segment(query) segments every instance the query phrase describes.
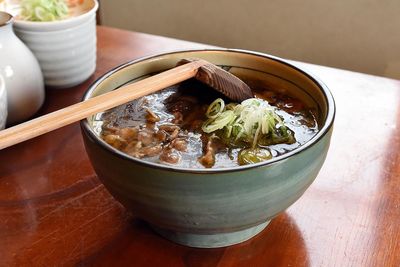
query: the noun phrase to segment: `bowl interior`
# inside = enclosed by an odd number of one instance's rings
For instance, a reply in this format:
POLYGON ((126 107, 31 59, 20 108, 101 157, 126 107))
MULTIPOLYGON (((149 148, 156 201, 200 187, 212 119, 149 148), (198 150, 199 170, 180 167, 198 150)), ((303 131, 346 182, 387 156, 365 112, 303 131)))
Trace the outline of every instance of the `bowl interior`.
MULTIPOLYGON (((179 60, 183 58, 202 58, 212 63, 220 66, 243 79, 249 79, 265 85, 281 92, 300 99, 307 105, 315 110, 320 130, 314 137, 305 144, 298 148, 286 154, 274 158, 271 162, 285 158, 304 149, 320 138, 330 127, 333 122, 334 112, 334 106, 333 99, 326 87, 315 78, 303 71, 295 67, 283 60, 275 57, 246 51, 230 50, 222 50, 203 50, 176 52, 164 54, 134 61, 121 66, 109 72, 92 85, 84 97, 86 99, 108 92, 129 83, 145 78, 154 74, 174 67, 179 60)), ((99 114, 87 118, 86 124, 97 140, 99 142, 109 147, 114 153, 121 153, 105 143, 98 135, 99 129, 95 129, 93 125, 95 120, 99 120, 99 114)), ((237 168, 240 168, 257 165, 257 164, 242 166, 237 168)))

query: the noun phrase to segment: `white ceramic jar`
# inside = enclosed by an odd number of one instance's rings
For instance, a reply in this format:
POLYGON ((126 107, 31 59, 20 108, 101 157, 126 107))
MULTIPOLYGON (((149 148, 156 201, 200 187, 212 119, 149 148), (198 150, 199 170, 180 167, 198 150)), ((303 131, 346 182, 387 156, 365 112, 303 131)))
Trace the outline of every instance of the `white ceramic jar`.
POLYGON ((5 128, 6 121, 7 117, 7 96, 4 81, 3 77, 0 74, 0 130, 5 128))
POLYGON ((30 50, 26 46, 14 33, 12 28, 13 18, 10 14, 0 11, 0 73, 3 77, 7 93, 8 111, 7 124, 14 124, 27 119, 36 113, 43 104, 45 95, 43 78, 41 70, 37 60, 30 50))

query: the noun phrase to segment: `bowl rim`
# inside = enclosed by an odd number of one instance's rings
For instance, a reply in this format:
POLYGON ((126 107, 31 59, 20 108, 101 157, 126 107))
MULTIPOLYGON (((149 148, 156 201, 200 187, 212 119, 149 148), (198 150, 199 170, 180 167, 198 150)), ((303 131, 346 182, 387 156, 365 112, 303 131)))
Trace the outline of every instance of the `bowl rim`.
POLYGON ((318 78, 314 75, 290 63, 286 60, 282 58, 268 54, 241 49, 218 48, 204 49, 184 49, 167 52, 159 53, 135 59, 122 64, 110 70, 101 76, 90 85, 82 97, 82 101, 87 100, 99 84, 115 73, 125 68, 137 63, 169 55, 190 52, 229 52, 247 54, 266 58, 277 62, 287 66, 304 75, 313 81, 320 89, 327 103, 327 112, 325 122, 322 128, 309 140, 304 144, 293 150, 286 153, 263 162, 240 166, 217 168, 206 168, 202 169, 178 167, 164 164, 149 162, 128 155, 123 152, 116 149, 104 141, 97 135, 89 124, 88 118, 81 120, 80 123, 83 132, 96 142, 100 147, 125 160, 132 161, 137 164, 147 167, 155 168, 162 170, 185 173, 223 173, 241 171, 265 166, 269 166, 285 160, 308 149, 320 141, 330 131, 333 126, 336 110, 335 102, 332 94, 327 86, 318 78))
MULTIPOLYGON (((96 14, 92 14, 91 17, 79 24, 75 25, 76 26, 61 29, 49 31, 44 31, 30 30, 19 28, 14 28, 14 32, 21 34, 34 36, 37 37, 49 36, 62 34, 62 35, 67 33, 74 32, 78 29, 82 28, 83 29, 87 28, 88 24, 95 22, 96 18, 96 14)), ((36 23, 44 23, 42 22, 33 22, 36 23)), ((15 23, 15 18, 14 21, 15 23)))

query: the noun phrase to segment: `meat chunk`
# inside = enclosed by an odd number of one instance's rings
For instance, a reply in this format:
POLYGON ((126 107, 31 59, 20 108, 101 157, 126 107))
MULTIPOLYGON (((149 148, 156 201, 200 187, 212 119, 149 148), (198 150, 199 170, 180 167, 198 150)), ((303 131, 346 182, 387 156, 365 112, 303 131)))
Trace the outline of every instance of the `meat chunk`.
POLYGON ((154 132, 150 129, 145 128, 145 129, 140 130, 138 134, 138 141, 142 142, 144 146, 145 146, 149 145, 155 141, 155 139, 154 132))
POLYGON ((167 138, 167 133, 163 130, 159 130, 156 134, 156 139, 157 137, 158 141, 163 142, 165 142, 167 138))
POLYGON ((179 151, 184 152, 187 150, 187 141, 181 138, 178 138, 174 139, 171 143, 172 148, 173 148, 179 151))
POLYGON ((167 140, 171 141, 178 137, 179 134, 181 130, 179 126, 171 124, 163 124, 165 125, 160 125, 158 126, 159 130, 163 131, 167 133, 167 140))
POLYGON ((172 141, 173 140, 178 137, 180 131, 179 129, 175 129, 169 136, 168 139, 172 141))
POLYGON ((154 112, 147 108, 146 107, 146 112, 147 112, 146 116, 146 120, 151 123, 154 123, 160 121, 160 119, 154 112))
POLYGON ((138 130, 137 128, 125 127, 127 128, 122 128, 117 131, 117 134, 122 138, 128 142, 128 143, 134 140, 137 140, 138 134, 138 130))
POLYGON ((176 125, 172 124, 163 124, 158 126, 159 130, 162 130, 169 133, 174 131, 177 130, 175 129, 180 130, 180 127, 176 125))
POLYGON ((171 148, 167 147, 162 151, 162 152, 159 158, 161 162, 172 164, 177 164, 181 160, 181 156, 179 152, 171 148))
POLYGON ((215 163, 215 152, 213 148, 211 147, 210 149, 206 150, 205 154, 199 158, 199 162, 205 167, 207 168, 211 168, 215 163))
POLYGON ((116 134, 118 132, 119 128, 112 126, 108 125, 110 124, 105 124, 104 126, 103 124, 102 130, 102 134, 105 136, 109 134, 116 134))
POLYGON ((223 145, 218 137, 214 136, 212 136, 205 140, 207 140, 206 144, 204 147, 204 154, 198 159, 201 164, 207 168, 211 168, 215 163, 215 156, 217 152, 223 148, 223 145))
POLYGON ((132 156, 137 158, 141 158, 144 157, 144 154, 140 151, 142 147, 142 142, 138 141, 139 142, 136 142, 135 141, 128 144, 124 151, 128 154, 132 156))
POLYGON ((152 157, 157 155, 162 151, 162 147, 159 143, 158 145, 152 146, 142 147, 144 148, 140 149, 140 153, 144 155, 144 157, 152 157))
POLYGON ((103 137, 104 141, 111 145, 112 146, 117 149, 121 149, 127 145, 127 141, 119 136, 120 135, 112 134, 108 134, 103 137))

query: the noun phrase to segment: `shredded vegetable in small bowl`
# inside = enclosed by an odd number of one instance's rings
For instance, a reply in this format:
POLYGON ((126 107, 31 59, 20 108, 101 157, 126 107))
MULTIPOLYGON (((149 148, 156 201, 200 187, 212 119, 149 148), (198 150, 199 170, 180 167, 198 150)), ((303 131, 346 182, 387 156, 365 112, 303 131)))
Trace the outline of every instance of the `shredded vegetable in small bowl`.
POLYGON ((68 10, 69 12, 68 6, 66 0, 21 0, 20 3, 21 11, 19 15, 21 20, 42 22, 47 21, 53 21, 65 19, 68 15, 68 10))

